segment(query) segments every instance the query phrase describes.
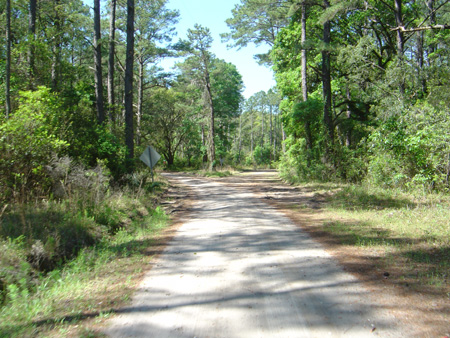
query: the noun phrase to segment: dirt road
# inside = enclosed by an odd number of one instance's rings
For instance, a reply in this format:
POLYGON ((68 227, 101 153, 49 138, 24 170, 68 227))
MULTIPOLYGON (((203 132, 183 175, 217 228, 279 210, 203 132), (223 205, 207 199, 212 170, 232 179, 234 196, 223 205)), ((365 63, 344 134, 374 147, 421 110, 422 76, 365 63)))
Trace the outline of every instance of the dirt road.
POLYGON ((347 273, 325 252, 321 246, 304 233, 287 218, 247 190, 205 179, 171 174, 167 178, 182 182, 192 188, 199 198, 194 202, 191 213, 143 281, 130 306, 124 309, 112 320, 105 333, 113 337, 323 337, 405 337, 409 335, 388 311, 377 306, 377 302, 355 277, 347 273))

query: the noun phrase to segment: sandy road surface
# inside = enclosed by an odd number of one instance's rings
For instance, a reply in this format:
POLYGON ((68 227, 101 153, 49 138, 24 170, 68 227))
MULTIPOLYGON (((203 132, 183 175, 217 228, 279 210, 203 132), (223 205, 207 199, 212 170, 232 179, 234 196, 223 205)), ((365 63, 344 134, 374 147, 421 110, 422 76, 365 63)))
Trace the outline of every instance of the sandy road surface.
POLYGON ((170 174, 169 179, 179 180, 190 186, 199 197, 193 206, 191 215, 179 229, 172 241, 146 276, 130 306, 121 310, 104 331, 112 337, 330 337, 408 337, 388 311, 378 307, 376 302, 356 278, 344 272, 328 254, 319 245, 281 214, 246 190, 233 188, 223 184, 204 179, 170 174))

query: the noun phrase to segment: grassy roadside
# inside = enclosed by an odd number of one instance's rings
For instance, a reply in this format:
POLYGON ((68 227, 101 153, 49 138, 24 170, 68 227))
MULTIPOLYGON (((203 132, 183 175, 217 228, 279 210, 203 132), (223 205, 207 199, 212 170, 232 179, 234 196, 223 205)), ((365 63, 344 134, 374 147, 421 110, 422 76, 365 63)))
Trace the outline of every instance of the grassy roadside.
MULTIPOLYGON (((412 291, 417 291, 429 294, 440 295, 450 301, 450 197, 442 194, 416 194, 374 187, 334 184, 311 184, 299 185, 297 188, 312 192, 312 199, 321 201, 320 225, 319 230, 328 234, 342 245, 359 250, 364 250, 365 254, 371 257, 373 265, 383 276, 412 291)), ((291 206, 298 211, 304 211, 304 205, 291 206)))
POLYGON ((30 209, 11 210, 2 216, 0 226, 2 232, 13 234, 14 225, 20 225, 22 235, 0 237, 0 275, 2 283, 0 309, 0 337, 93 337, 97 335, 85 327, 85 321, 100 321, 106 318, 128 300, 136 283, 143 272, 141 268, 151 261, 152 255, 147 249, 158 241, 158 235, 168 223, 168 218, 162 209, 155 206, 159 196, 165 188, 160 187, 152 192, 144 191, 140 188, 132 191, 119 191, 107 195, 96 208, 79 213, 79 209, 60 205, 34 206, 30 209), (46 266, 35 266, 46 261, 51 268, 44 272, 46 266), (84 239, 85 245, 76 248, 84 239), (71 250, 77 254, 66 254, 71 250), (65 233, 69 238, 62 238, 65 233))
POLYGON ((450 299, 450 197, 443 195, 415 195, 397 191, 359 186, 347 186, 337 190, 327 198, 326 209, 326 218, 330 220, 324 224, 324 229, 340 239, 343 244, 370 249, 379 259, 378 265, 389 274, 394 273, 396 278, 406 286, 415 290, 425 290, 444 294, 450 299))

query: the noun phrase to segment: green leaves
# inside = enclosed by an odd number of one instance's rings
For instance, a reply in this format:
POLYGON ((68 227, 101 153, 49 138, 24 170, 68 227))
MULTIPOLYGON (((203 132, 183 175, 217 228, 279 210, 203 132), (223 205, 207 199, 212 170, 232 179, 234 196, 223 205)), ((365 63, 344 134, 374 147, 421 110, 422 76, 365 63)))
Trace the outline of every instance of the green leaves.
POLYGON ((62 103, 57 94, 53 93, 46 87, 39 87, 37 91, 22 92, 19 107, 11 117, 0 125, 0 148, 4 155, 0 161, 0 167, 2 174, 0 178, 0 186, 5 187, 3 198, 13 195, 18 194, 23 198, 28 198, 25 194, 30 194, 38 188, 45 189, 48 184, 43 166, 47 164, 54 155, 62 153, 69 145, 64 139, 66 125, 62 114, 62 103))

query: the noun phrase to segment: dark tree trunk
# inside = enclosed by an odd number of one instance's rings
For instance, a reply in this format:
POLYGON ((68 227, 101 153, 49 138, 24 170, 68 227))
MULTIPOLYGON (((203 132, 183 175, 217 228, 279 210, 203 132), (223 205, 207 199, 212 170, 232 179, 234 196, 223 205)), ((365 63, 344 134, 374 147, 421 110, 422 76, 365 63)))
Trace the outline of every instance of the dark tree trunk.
POLYGON ((116 5, 116 0, 111 0, 111 5, 110 9, 111 11, 109 33, 109 47, 108 70, 108 80, 107 84, 108 88, 107 87, 108 93, 108 106, 109 118, 112 123, 116 122, 115 121, 115 111, 114 106, 115 102, 114 91, 114 64, 115 58, 114 60, 115 48, 115 27, 116 5))
POLYGON ((136 143, 139 147, 140 144, 141 138, 141 125, 143 105, 144 79, 144 63, 142 59, 138 58, 139 65, 138 86, 138 102, 137 106, 136 123, 136 143))
POLYGON ((133 171, 132 159, 134 158, 134 142, 133 111, 133 70, 134 48, 134 19, 135 9, 134 0, 127 0, 127 34, 126 57, 125 82, 125 142, 127 149, 128 169, 129 173, 133 171))
POLYGON ((254 123, 253 112, 253 106, 252 109, 250 113, 251 113, 251 156, 253 156, 254 144, 254 138, 253 127, 254 123))
POLYGON ((205 72, 206 96, 207 103, 209 111, 209 129, 210 127, 209 134, 209 145, 208 149, 209 149, 208 155, 209 163, 209 170, 214 170, 215 151, 214 128, 214 124, 215 114, 213 102, 212 97, 210 77, 208 64, 205 56, 203 56, 203 60, 205 72))
MULTIPOLYGON (((350 147, 351 145, 352 129, 350 125, 346 131, 346 133, 345 138, 346 136, 345 142, 347 147, 350 147)), ((351 96, 349 86, 347 82, 346 87, 346 95, 347 101, 350 102, 351 98, 351 96)), ((346 116, 349 121, 351 120, 351 114, 350 105, 348 102, 347 106, 346 116)))
POLYGON ((29 49, 28 54, 29 74, 30 82, 30 88, 32 89, 34 88, 35 66, 35 46, 34 46, 36 35, 36 20, 37 4, 37 0, 29 0, 29 30, 30 40, 31 40, 29 49))
POLYGON ((54 6, 55 18, 54 16, 55 34, 52 49, 53 54, 52 59, 51 75, 52 91, 58 91, 59 87, 60 68, 61 58, 61 35, 60 37, 62 27, 61 26, 61 19, 59 13, 59 6, 60 0, 54 0, 54 6))
MULTIPOLYGON (((333 145, 334 141, 334 128, 332 116, 332 104, 331 77, 331 71, 329 45, 331 41, 331 25, 329 21, 326 21, 323 26, 323 40, 326 49, 322 51, 322 77, 323 95, 324 105, 323 120, 325 125, 326 131, 327 147, 333 145)), ((324 0, 325 8, 326 9, 330 7, 329 0, 324 0)))
MULTIPOLYGON (((201 126, 201 135, 202 145, 204 148, 205 149, 207 145, 206 146, 205 129, 203 123, 201 126)), ((202 158, 203 163, 206 163, 208 160, 208 155, 207 153, 203 155, 203 160, 202 158)))
POLYGON ((242 140, 242 111, 241 114, 239 116, 239 135, 238 152, 238 163, 240 163, 241 159, 242 140))
POLYGON ((6 0, 6 45, 7 43, 6 50, 6 74, 5 85, 5 111, 7 120, 11 114, 10 88, 11 66, 11 0, 6 0))
MULTIPOLYGON (((301 54, 301 78, 302 98, 303 102, 308 100, 307 75, 307 58, 306 49, 304 49, 304 45, 306 41, 306 4, 303 0, 301 7, 301 43, 302 47, 301 54)), ((311 150, 313 145, 311 128, 310 121, 306 121, 305 124, 306 146, 308 150, 311 150)))
POLYGON ((265 109, 264 105, 261 105, 261 141, 260 145, 262 149, 264 146, 264 107, 265 109))
POLYGON ((94 53, 95 75, 95 81, 96 103, 97 115, 98 123, 100 124, 104 123, 105 119, 104 109, 103 104, 103 83, 102 74, 101 51, 101 33, 100 0, 94 0, 94 53))
MULTIPOLYGON (((271 103, 269 105, 269 119, 270 127, 269 125, 270 130, 269 141, 269 149, 272 148, 273 144, 273 125, 272 116, 273 110, 272 112, 273 107, 271 103)), ((272 151, 270 151, 270 154, 271 158, 270 158, 272 161, 272 151)))
POLYGON ((417 40, 416 38, 417 46, 417 53, 416 57, 417 63, 417 68, 418 76, 417 78, 419 81, 418 85, 420 86, 422 91, 422 95, 426 95, 427 91, 427 81, 425 77, 423 72, 424 64, 424 33, 425 32, 421 31, 416 33, 417 35, 417 40))
MULTIPOLYGON (((401 29, 397 29, 396 33, 397 45, 397 54, 399 61, 399 66, 401 67, 403 66, 404 48, 405 41, 404 37, 404 33, 401 29)), ((402 10, 402 0, 394 0, 394 11, 396 22, 397 27, 404 27, 403 21, 402 10)), ((402 95, 405 93, 405 84, 402 78, 399 85, 399 90, 402 95)))
MULTIPOLYGON (((433 26, 436 24, 435 4, 435 0, 426 0, 426 3, 430 17, 430 25, 433 26)), ((430 43, 429 43, 427 52, 428 54, 428 59, 427 57, 428 62, 428 66, 431 66, 430 58, 430 54, 434 53, 436 49, 436 46, 434 42, 430 43)), ((430 33, 433 34, 435 33, 430 33)))

